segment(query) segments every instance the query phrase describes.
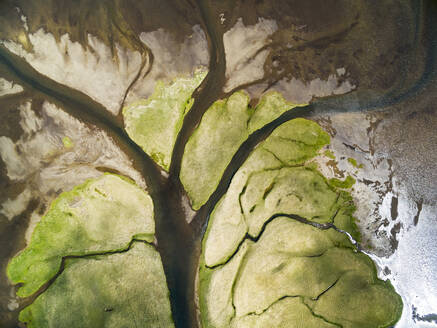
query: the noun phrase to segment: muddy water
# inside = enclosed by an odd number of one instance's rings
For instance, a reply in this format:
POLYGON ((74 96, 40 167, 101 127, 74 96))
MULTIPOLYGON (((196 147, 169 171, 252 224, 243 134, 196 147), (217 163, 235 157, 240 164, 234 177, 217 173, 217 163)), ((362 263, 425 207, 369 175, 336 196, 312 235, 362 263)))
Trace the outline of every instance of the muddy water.
MULTIPOLYGON (((143 5, 113 1, 95 11, 93 4, 84 1, 80 8, 69 8, 67 3, 61 8, 48 3, 39 7, 36 2, 2 6, 3 12, 14 12, 17 5, 28 17, 29 29, 35 31, 42 26, 58 37, 68 32, 75 41, 86 42, 85 30, 111 45, 114 41, 138 51, 146 51, 138 40, 139 33, 162 28, 172 34, 178 42, 183 42, 194 24, 199 24, 205 33, 209 51, 209 74, 195 94, 195 104, 187 116, 175 146, 169 177, 165 176, 147 155, 126 136, 121 116, 110 115, 105 107, 86 94, 40 74, 24 60, 0 45, 0 76, 24 87, 23 93, 0 98, 2 134, 16 142, 22 133, 18 106, 31 98, 35 112, 42 112, 42 103, 48 100, 95 131, 103 130, 112 138, 119 149, 131 159, 133 168, 143 177, 155 204, 157 247, 162 257, 171 295, 172 310, 177 327, 196 327, 195 278, 201 238, 210 212, 226 190, 233 175, 254 147, 278 125, 295 117, 316 118, 338 141, 337 152, 341 166, 341 157, 350 155, 374 166, 386 159, 391 161, 396 178, 407 182, 381 191, 381 203, 375 202, 374 225, 362 226, 365 237, 374 234, 363 246, 381 267, 381 277, 390 278, 403 297, 406 309, 398 327, 427 327, 437 304, 414 279, 415 273, 428 282, 426 288, 437 293, 436 276, 435 237, 426 232, 426 226, 437 222, 433 180, 436 148, 432 133, 436 114, 432 95, 436 93, 432 83, 435 78, 436 45, 435 6, 430 2, 403 2, 399 7, 388 1, 380 7, 362 2, 315 2, 311 5, 297 1, 231 1, 165 2, 162 6, 151 0, 143 5), (351 86, 344 94, 316 100, 310 106, 287 113, 250 137, 240 148, 227 169, 216 191, 209 200, 194 216, 191 223, 187 224, 186 197, 178 178, 184 146, 206 109, 217 99, 237 89, 245 89, 256 99, 262 91, 277 90, 292 98, 302 93, 329 96, 330 92, 308 91, 312 81, 327 81, 334 73, 338 84, 347 81, 351 86), (265 49, 269 50, 261 66, 248 66, 247 72, 262 71, 262 78, 256 77, 230 89, 225 88, 228 79, 238 79, 237 73, 226 70, 227 50, 222 36, 240 23, 241 28, 258 24, 261 18, 276 26, 263 44, 250 55, 255 57, 265 49), (353 138, 354 120, 339 120, 338 114, 359 113, 364 121, 368 115, 376 115, 384 128, 375 128, 372 142, 358 139, 351 143, 355 149, 340 147, 344 140, 353 138), (391 195, 399 198, 396 217, 390 217, 386 226, 384 208, 391 195), (423 147, 419 161, 423 171, 411 178, 406 172, 417 171, 417 156, 410 155, 408 145, 423 147), (405 269, 408 256, 414 256, 414 266, 428 265, 425 274, 416 269, 405 269), (97 16, 99 25, 83 19, 83 10, 97 16), (409 136, 396 136, 399 130, 410 126, 409 136), (418 130, 423 129, 423 139, 414 134, 412 123, 418 130), (422 195, 415 184, 427 185, 426 193, 422 195), (361 141, 370 148, 360 153, 361 141), (72 17, 65 17, 66 8, 71 9, 72 17), (69 21, 69 28, 61 27, 63 21, 69 21), (384 29, 384 24, 394 23, 392 28, 384 29), (386 235, 379 229, 388 226, 386 235), (415 245, 415 238, 420 238, 420 246, 415 245), (428 122, 418 119, 428 115, 428 122), (335 72, 344 68, 345 74, 335 72)), ((32 213, 37 209, 43 212, 45 201, 37 197, 30 201, 22 213, 11 220, 0 218, 0 267, 4 273, 8 259, 25 246, 25 235, 32 213)), ((3 274, 0 280, 0 323, 5 327, 17 327, 18 311, 32 300, 24 300, 15 306, 12 289, 3 274)), ((9 181, 5 164, 0 161, 1 177, 0 202, 16 197, 24 190, 25 185, 9 181)), ((22 31, 22 23, 3 17, 8 24, 0 38, 16 40, 22 31)), ((370 178, 364 175, 361 179, 364 185, 370 178)), ((239 36, 244 40, 248 32, 239 36)), ((369 169, 367 175, 376 174, 369 169)))

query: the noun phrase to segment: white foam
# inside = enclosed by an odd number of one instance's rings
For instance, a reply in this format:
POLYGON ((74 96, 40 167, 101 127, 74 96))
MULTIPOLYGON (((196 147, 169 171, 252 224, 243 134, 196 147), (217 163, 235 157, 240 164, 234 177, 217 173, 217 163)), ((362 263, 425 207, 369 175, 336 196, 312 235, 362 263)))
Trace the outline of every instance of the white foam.
POLYGON ((399 238, 399 246, 396 252, 390 258, 380 258, 375 260, 380 268, 389 267, 390 273, 385 275, 384 279, 390 279, 397 291, 403 297, 404 305, 404 310, 401 318, 395 327, 404 328, 409 328, 417 325, 421 327, 434 327, 435 324, 423 322, 419 324, 414 322, 413 313, 413 305, 419 315, 423 315, 435 313, 437 308, 437 282, 435 278, 437 275, 437 243, 435 243, 435 237, 437 233, 437 227, 435 224, 437 206, 424 205, 419 218, 420 223, 416 226, 412 226, 412 217, 409 217, 410 227, 401 230, 399 238))
POLYGON ((278 28, 277 23, 273 20, 260 18, 255 25, 245 26, 241 18, 239 18, 234 26, 225 33, 223 37, 226 59, 226 72, 227 82, 224 88, 224 92, 229 92, 240 85, 254 81, 264 76, 264 64, 270 50, 260 50, 271 41, 269 38, 278 28))
POLYGON ((348 113, 339 113, 329 116, 331 126, 335 134, 332 138, 329 148, 335 156, 337 172, 328 163, 331 159, 322 155, 316 159, 323 174, 329 178, 333 177, 343 179, 347 174, 355 178, 356 182, 350 192, 354 199, 357 209, 354 215, 358 220, 358 225, 362 234, 364 243, 373 247, 374 252, 380 255, 392 254, 393 250, 390 243, 391 229, 400 220, 391 220, 391 201, 396 191, 390 188, 392 172, 389 160, 383 153, 371 153, 370 148, 372 133, 371 124, 376 121, 373 115, 360 112, 352 112, 348 113), (356 159, 361 168, 356 168, 349 162, 348 158, 356 159), (386 219, 387 225, 381 224, 386 219), (346 145, 356 148, 354 150, 346 145), (342 176, 337 173, 341 171, 342 176))
POLYGON ((8 200, 2 204, 2 214, 10 219, 24 210, 29 200, 33 197, 41 199, 43 203, 49 203, 59 192, 68 190, 90 178, 97 177, 103 173, 97 168, 106 168, 117 171, 131 178, 142 188, 146 188, 145 181, 137 171, 133 169, 131 161, 105 132, 92 129, 49 102, 43 102, 41 116, 36 116, 31 107, 31 103, 27 102, 19 107, 21 118, 20 124, 24 131, 20 139, 14 144, 8 137, 0 137, 0 156, 5 164, 8 178, 15 182, 25 182, 26 188, 22 195, 13 200, 8 200), (72 146, 65 147, 62 140, 65 136, 72 140, 72 146))
POLYGON ((8 310, 10 311, 14 311, 18 309, 19 308, 19 304, 18 299, 15 291, 13 287, 10 291, 9 296, 9 301, 7 305, 8 310))
POLYGON ((183 196, 181 199, 181 207, 184 213, 184 216, 188 224, 189 223, 190 223, 194 217, 196 213, 191 207, 189 198, 185 195, 183 195, 183 196))
POLYGON ((11 52, 22 57, 39 72, 58 82, 81 91, 103 105, 113 114, 118 114, 120 108, 127 89, 141 68, 141 56, 139 52, 122 48, 119 44, 115 44, 116 56, 117 60, 113 58, 110 48, 96 37, 88 34, 88 45, 85 49, 80 43, 71 41, 68 34, 61 35, 59 44, 52 34, 40 29, 34 33, 28 33, 28 39, 33 48, 33 52, 27 52, 21 44, 8 40, 0 41, 11 52))
MULTIPOLYGON (((403 181, 390 165, 390 157, 374 145, 380 130, 384 128, 383 124, 377 124, 379 117, 378 113, 351 112, 326 114, 321 124, 330 129, 333 136, 329 148, 336 155, 338 171, 351 175, 358 180, 351 191, 357 208, 355 213, 362 236, 365 251, 377 265, 379 277, 384 280, 389 279, 397 291, 403 298, 404 308, 402 316, 396 327, 407 328, 415 326, 426 327, 436 326, 431 323, 413 321, 413 305, 417 310, 417 314, 422 316, 436 312, 437 306, 437 264, 437 244, 435 240, 437 225, 435 225, 437 209, 436 205, 423 203, 421 212, 413 194, 409 193, 403 181), (358 164, 363 164, 363 168, 356 168, 346 160, 349 156, 357 159, 358 164), (396 217, 392 214, 393 198, 397 198, 396 217), (393 248, 392 241, 398 242, 398 246, 393 248), (344 143, 356 148, 354 150, 344 145, 344 143)), ((324 156, 318 156, 317 161, 323 174, 328 177, 339 177, 330 166, 325 164, 332 160, 324 156)))
POLYGON ((17 215, 23 212, 26 208, 30 201, 32 197, 30 190, 25 190, 14 199, 8 199, 2 204, 1 205, 0 213, 4 215, 9 221, 11 220, 17 215))
POLYGON ((185 39, 182 43, 177 41, 173 35, 161 28, 155 31, 149 32, 142 32, 139 39, 150 49, 153 54, 153 61, 151 69, 145 77, 144 74, 149 70, 148 66, 143 69, 143 76, 137 80, 128 93, 126 100, 126 104, 134 102, 140 99, 146 99, 152 94, 157 81, 161 80, 165 82, 169 82, 179 76, 186 76, 193 73, 196 69, 200 68, 207 69, 209 62, 209 57, 208 46, 205 34, 199 25, 195 25, 192 29, 193 33, 185 39))
POLYGON ((219 16, 220 20, 220 24, 222 24, 223 25, 226 20, 225 16, 224 18, 225 14, 223 13, 222 12, 219 16))
MULTIPOLYGON (((234 26, 224 34, 223 38, 226 55, 226 73, 227 81, 223 91, 228 92, 241 85, 259 80, 264 77, 264 64, 270 52, 269 48, 263 49, 270 41, 270 37, 278 28, 275 21, 260 18, 257 24, 249 26, 244 26, 241 17, 234 26)), ((337 69, 335 74, 330 74, 326 80, 319 78, 306 82, 293 78, 283 78, 271 88, 281 93, 288 101, 299 104, 308 103, 315 97, 324 97, 333 95, 344 94, 357 88, 347 79, 340 82, 340 78, 346 74, 346 69, 342 67, 337 69)), ((263 82, 247 88, 252 97, 259 98, 261 94, 268 86, 263 82)), ((273 65, 278 65, 274 61, 273 65)))
POLYGON ((21 85, 8 81, 5 79, 0 77, 0 97, 7 95, 19 93, 23 91, 23 87, 21 85))
POLYGON ((324 80, 317 78, 306 83, 300 80, 293 78, 289 80, 285 78, 281 80, 275 85, 273 89, 282 93, 287 100, 298 104, 309 103, 314 97, 324 97, 332 95, 344 94, 353 90, 357 87, 347 80, 339 83, 339 77, 343 75, 342 69, 338 69, 336 74, 332 74, 328 76, 328 79, 324 80))
POLYGON ((29 244, 31 240, 32 234, 35 228, 40 221, 42 217, 41 215, 34 211, 31 215, 30 218, 28 226, 26 231, 25 234, 26 245, 30 245, 29 244))
POLYGON ((341 76, 345 74, 346 73, 346 69, 344 67, 342 68, 338 68, 336 71, 339 77, 340 76, 341 76))
POLYGON ((28 31, 29 30, 27 22, 27 17, 23 15, 23 14, 20 8, 18 7, 16 7, 17 12, 20 16, 20 20, 22 21, 24 29, 26 30, 24 31, 28 31))

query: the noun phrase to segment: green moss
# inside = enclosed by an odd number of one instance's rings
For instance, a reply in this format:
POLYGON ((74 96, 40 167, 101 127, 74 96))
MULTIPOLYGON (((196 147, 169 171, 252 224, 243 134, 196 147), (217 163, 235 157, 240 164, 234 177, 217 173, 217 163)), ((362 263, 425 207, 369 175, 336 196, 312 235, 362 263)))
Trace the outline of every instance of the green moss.
POLYGON ((262 96, 260 100, 253 111, 249 121, 248 122, 248 126, 249 134, 261 128, 275 119, 281 116, 285 112, 295 107, 304 106, 307 104, 294 104, 287 101, 284 98, 280 93, 276 92, 268 92, 262 96))
POLYGON ((334 288, 330 289, 325 295, 312 305, 313 311, 317 314, 321 315, 331 321, 341 323, 344 328, 392 327, 399 319, 401 315, 403 306, 401 298, 396 292, 389 281, 381 281, 376 278, 376 273, 372 274, 368 271, 352 271, 344 274, 334 288))
POLYGON ((181 166, 181 180, 192 202, 193 209, 197 209, 206 202, 210 195, 217 186, 225 168, 240 145, 248 136, 246 125, 251 113, 248 108, 249 98, 244 92, 238 92, 233 94, 229 99, 216 101, 208 110, 204 115, 199 126, 190 138, 186 146, 181 166))
MULTIPOLYGON (((286 217, 278 217, 269 223, 258 241, 245 243, 228 263, 213 269, 208 269, 209 278, 200 285, 201 307, 205 327, 272 327, 276 321, 282 327, 366 327, 373 328, 389 327, 399 318, 402 308, 402 301, 389 282, 378 280, 373 262, 365 254, 357 252, 345 234, 338 232, 333 229, 322 230, 286 217), (210 315, 214 311, 219 310, 224 311, 226 304, 232 304, 233 315, 229 325, 220 321, 220 316, 210 315), (235 263, 238 259, 239 266, 236 273, 235 263), (225 276, 223 272, 233 272, 225 276)), ((200 269, 201 279, 205 269, 200 269)))
POLYGON ((310 221, 321 223, 330 223, 339 207, 339 200, 338 193, 329 186, 324 178, 318 171, 304 167, 286 167, 276 170, 262 171, 253 173, 248 180, 244 191, 240 196, 241 207, 247 223, 249 234, 255 237, 259 234, 263 225, 266 220, 275 214, 281 213, 298 215, 310 221))
POLYGON ((325 321, 321 318, 313 315, 312 311, 303 302, 301 297, 290 296, 279 300, 265 311, 259 314, 255 313, 249 315, 234 319, 232 327, 245 328, 279 327, 296 328, 304 327, 307 328, 334 328, 338 326, 325 321))
POLYGON ((298 165, 303 163, 315 157, 320 149, 330 143, 330 137, 326 132, 322 130, 320 126, 314 122, 306 119, 298 118, 285 123, 275 129, 267 139, 262 143, 262 147, 276 156, 280 161, 289 166, 298 165))
POLYGON ((347 176, 343 181, 336 178, 333 178, 329 179, 329 183, 333 186, 337 188, 348 189, 352 187, 355 183, 356 182, 354 178, 351 176, 347 176))
POLYGON ((214 269, 207 268, 202 260, 200 267, 200 290, 207 291, 199 294, 202 328, 226 328, 230 326, 232 318, 235 316, 235 310, 233 305, 232 292, 234 283, 247 250, 252 242, 246 241, 241 247, 239 253, 225 266, 214 269), (215 306, 210 306, 212 302, 215 306))
POLYGON ((123 110, 124 123, 127 132, 131 139, 136 143, 158 164, 168 171, 175 142, 182 125, 185 116, 192 106, 195 100, 191 98, 193 92, 200 84, 208 72, 203 70, 199 70, 195 72, 193 77, 178 77, 171 83, 167 85, 160 81, 157 82, 154 92, 148 99, 139 101, 128 105, 123 110))
POLYGON ((362 164, 358 164, 356 160, 357 159, 351 158, 346 159, 348 160, 348 161, 353 167, 358 168, 360 169, 364 167, 364 165, 362 164))
POLYGON ((65 136, 62 140, 64 147, 68 149, 73 147, 74 145, 73 141, 67 136, 65 136))
POLYGON ((325 150, 324 154, 325 156, 334 160, 336 159, 334 154, 333 152, 329 150, 325 150))
POLYGON ((52 204, 33 232, 30 243, 26 248, 10 261, 7 268, 7 275, 13 284, 22 284, 17 292, 17 296, 24 297, 32 295, 44 284, 54 277, 58 271, 63 257, 72 255, 77 256, 126 249, 134 236, 145 241, 152 242, 154 238, 153 204, 150 197, 129 180, 112 174, 106 174, 96 179, 91 179, 70 191, 62 193, 52 204))
POLYGON ((358 167, 357 161, 353 158, 348 158, 347 161, 352 165, 355 167, 358 167))
POLYGON ((249 96, 243 92, 236 92, 227 99, 217 101, 206 111, 198 127, 190 138, 186 145, 182 161, 180 178, 191 200, 192 207, 197 210, 205 203, 216 188, 226 168, 242 143, 247 139, 250 134, 279 117, 283 113, 297 106, 288 102, 278 93, 269 93, 263 96, 257 106, 253 109, 249 107, 249 96))
POLYGON ((64 271, 46 291, 20 313, 20 321, 26 323, 28 328, 42 328, 49 327, 66 328, 79 327, 83 328, 106 327, 174 327, 171 314, 168 289, 159 253, 151 246, 141 242, 135 242, 130 250, 123 253, 67 260, 64 271))
POLYGON ((330 141, 329 135, 316 123, 305 119, 296 119, 287 122, 275 129, 269 137, 256 148, 232 179, 229 189, 217 205, 211 214, 210 223, 206 232, 205 257, 207 265, 216 265, 224 262, 236 249, 246 233, 256 237, 264 223, 271 216, 277 213, 296 214, 319 223, 331 222, 337 209, 345 204, 342 197, 338 197, 338 193, 317 170, 310 162, 304 167, 302 166, 317 155, 318 151, 330 141))
POLYGON ((201 319, 204 327, 339 327, 363 327, 376 328, 389 327, 399 319, 402 308, 402 302, 390 283, 378 280, 375 265, 365 254, 358 252, 345 233, 332 229, 322 229, 308 223, 332 223, 338 228, 348 233, 356 240, 361 239, 353 215, 355 208, 351 194, 341 189, 350 188, 355 181, 351 176, 342 181, 335 179, 326 179, 317 169, 317 165, 310 161, 322 147, 329 143, 329 137, 316 123, 302 119, 296 119, 285 123, 276 129, 264 142, 260 143, 233 177, 227 192, 218 203, 211 214, 202 245, 203 249, 199 272, 199 292, 201 319), (307 224, 283 215, 297 215, 305 219, 307 224))
POLYGON ((359 242, 361 240, 361 236, 358 228, 356 224, 356 220, 353 215, 356 209, 356 208, 351 195, 345 191, 339 191, 340 196, 338 201, 342 203, 339 205, 339 209, 334 218, 333 224, 338 228, 349 233, 355 241, 359 242))

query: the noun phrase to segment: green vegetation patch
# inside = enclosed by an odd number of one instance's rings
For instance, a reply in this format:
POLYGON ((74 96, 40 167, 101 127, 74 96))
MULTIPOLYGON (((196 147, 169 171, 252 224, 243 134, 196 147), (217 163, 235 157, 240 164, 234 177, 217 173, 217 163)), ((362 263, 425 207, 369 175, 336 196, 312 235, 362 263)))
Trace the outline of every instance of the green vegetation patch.
POLYGON ((329 179, 329 183, 333 186, 337 188, 348 189, 352 187, 355 184, 356 180, 351 176, 347 176, 343 181, 339 179, 335 178, 333 178, 329 179))
POLYGON ((72 141, 70 137, 66 136, 62 139, 62 140, 64 147, 68 149, 72 148, 74 146, 74 142, 72 141))
POLYGON ((285 167, 280 169, 254 172, 248 179, 240 195, 240 202, 242 211, 248 226, 248 233, 254 237, 258 236, 265 221, 276 213, 294 214, 302 217, 310 221, 321 223, 328 223, 332 222, 336 212, 343 204, 342 199, 339 201, 339 194, 328 185, 322 175, 318 172, 303 166, 301 167, 285 167))
POLYGON ((155 227, 153 214, 153 204, 149 195, 129 180, 113 174, 105 174, 98 178, 89 180, 70 191, 62 193, 51 205, 48 211, 34 229, 29 245, 24 250, 11 260, 7 268, 7 274, 12 284, 22 284, 16 295, 26 297, 31 295, 58 273, 63 257, 70 256, 78 256, 127 249, 132 239, 136 239, 152 242, 154 238, 155 227))
POLYGON ((204 250, 206 265, 213 266, 224 263, 235 251, 247 233, 254 238, 258 236, 264 224, 271 217, 277 214, 289 214, 298 215, 307 220, 321 224, 338 223, 340 228, 346 230, 354 236, 359 237, 352 216, 354 208, 351 197, 346 193, 336 190, 317 170, 309 161, 317 155, 318 151, 330 141, 329 135, 325 132, 314 122, 304 119, 296 119, 285 123, 273 131, 271 135, 257 147, 234 176, 227 192, 218 203, 212 213, 204 241, 204 250))
POLYGON ((327 180, 311 161, 322 147, 329 143, 329 136, 314 122, 303 119, 296 119, 280 125, 264 142, 259 144, 233 177, 227 192, 218 203, 212 212, 203 241, 202 255, 199 267, 199 302, 203 328, 246 327, 308 327, 379 328, 392 326, 399 318, 402 310, 402 301, 389 282, 380 281, 377 277, 375 265, 368 256, 358 251, 349 236, 359 241, 360 236, 353 217, 355 209, 351 195, 342 188, 350 188, 355 181, 350 176, 343 181, 327 180))
POLYGON ((194 91, 201 83, 207 73, 205 70, 197 70, 192 77, 178 77, 171 83, 167 85, 160 81, 157 82, 154 92, 148 99, 139 101, 128 105, 123 110, 124 123, 127 132, 131 139, 141 147, 155 162, 168 171, 175 142, 182 125, 185 116, 192 106, 194 101, 191 96, 194 91))
POLYGON ((334 154, 333 152, 329 150, 325 150, 324 154, 325 156, 334 160, 336 159, 334 154))
POLYGON ((168 292, 164 273, 159 254, 153 247, 142 242, 135 242, 130 250, 123 253, 67 260, 63 272, 47 290, 36 299, 34 303, 23 310, 20 314, 20 321, 25 322, 28 328, 44 328, 49 327, 66 328, 125 327, 123 328, 146 327, 168 328, 174 326, 172 319, 168 292))
POLYGON ((356 160, 357 159, 351 158, 349 158, 347 159, 350 164, 356 168, 362 168, 365 166, 362 164, 358 164, 356 160))
POLYGON ((252 241, 247 239, 230 261, 223 265, 213 268, 208 268, 203 264, 200 271, 200 307, 203 327, 261 327, 321 327, 372 328, 389 327, 397 321, 402 309, 402 302, 390 283, 378 280, 373 262, 364 254, 356 251, 346 235, 331 228, 325 230, 285 217, 277 217, 267 225, 258 241, 252 241))
POLYGON ((197 210, 205 203, 216 188, 226 168, 242 143, 247 139, 249 135, 277 118, 285 112, 297 106, 288 102, 278 93, 272 92, 263 96, 255 108, 249 108, 249 96, 243 92, 236 92, 227 99, 216 101, 205 113, 198 127, 190 138, 186 145, 182 161, 180 178, 191 200, 193 209, 197 210))

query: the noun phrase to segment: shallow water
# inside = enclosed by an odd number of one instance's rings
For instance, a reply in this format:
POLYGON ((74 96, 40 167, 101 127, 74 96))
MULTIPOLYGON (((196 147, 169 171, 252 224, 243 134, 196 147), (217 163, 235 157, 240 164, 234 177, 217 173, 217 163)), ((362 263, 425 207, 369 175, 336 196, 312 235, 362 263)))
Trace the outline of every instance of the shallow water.
POLYGON ((157 228, 157 247, 161 254, 171 294, 172 307, 177 327, 196 327, 194 286, 201 239, 209 213, 226 190, 232 176, 250 152, 273 128, 297 114, 316 120, 332 135, 331 149, 337 160, 330 163, 328 158, 319 157, 325 175, 340 177, 350 173, 358 180, 353 190, 362 238, 361 247, 378 265, 381 279, 390 279, 404 301, 404 313, 396 327, 437 327, 437 248, 434 225, 437 221, 437 159, 435 62, 437 55, 436 5, 430 1, 389 1, 376 5, 361 1, 263 1, 131 2, 110 1, 95 7, 93 2, 82 1, 80 6, 36 1, 13 1, 0 4, 0 39, 6 42, 0 44, 0 133, 1 137, 0 186, 0 320, 2 327, 17 327, 18 311, 32 300, 18 300, 4 273, 8 260, 26 245, 26 236, 57 194, 88 178, 109 170, 129 176, 145 186, 154 199, 157 228), (249 138, 233 159, 213 196, 194 216, 187 209, 187 200, 178 178, 184 146, 207 108, 217 99, 239 89, 246 90, 255 101, 264 91, 277 90, 294 103, 312 101, 311 109, 288 113, 249 138), (149 95, 156 79, 170 80, 175 76, 189 72, 198 66, 208 67, 210 73, 195 94, 195 104, 188 114, 176 143, 168 177, 127 137, 119 110, 125 102, 149 95), (77 146, 72 153, 61 144, 64 136, 71 137, 77 146), (355 158, 364 168, 356 169, 347 159, 355 158), (93 48, 84 48, 93 39, 93 48), (67 76, 63 69, 69 65, 67 76))

